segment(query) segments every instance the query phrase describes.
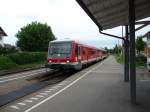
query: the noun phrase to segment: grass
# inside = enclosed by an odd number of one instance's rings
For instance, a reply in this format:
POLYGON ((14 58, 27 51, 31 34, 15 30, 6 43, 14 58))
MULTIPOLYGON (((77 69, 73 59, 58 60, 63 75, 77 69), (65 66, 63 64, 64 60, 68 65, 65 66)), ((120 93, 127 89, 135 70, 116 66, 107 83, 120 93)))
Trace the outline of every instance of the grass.
POLYGON ((0 71, 14 71, 27 69, 31 69, 34 68, 32 69, 36 68, 41 67, 45 65, 45 62, 38 62, 36 63, 28 64, 24 65, 20 65, 12 66, 12 64, 9 68, 8 66, 8 62, 6 67, 6 64, 5 67, 6 68, 0 69, 0 71))
POLYGON ((45 65, 46 62, 38 62, 36 63, 35 63, 23 65, 18 66, 17 69, 21 69, 32 68, 40 67, 44 65, 45 65))
POLYGON ((124 60, 122 55, 118 54, 115 55, 116 61, 120 64, 124 64, 124 60))
MULTIPOLYGON (((144 57, 136 57, 136 67, 138 67, 142 66, 146 67, 147 62, 146 61, 146 60, 142 58, 144 57)), ((122 55, 121 54, 117 54, 115 55, 116 61, 120 64, 124 64, 124 59, 122 55)))

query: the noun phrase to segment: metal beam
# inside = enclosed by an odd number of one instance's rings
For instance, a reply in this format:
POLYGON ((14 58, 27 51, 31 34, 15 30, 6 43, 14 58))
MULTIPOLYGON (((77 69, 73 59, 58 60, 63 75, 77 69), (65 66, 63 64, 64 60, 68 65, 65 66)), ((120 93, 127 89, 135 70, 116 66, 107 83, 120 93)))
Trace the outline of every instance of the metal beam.
POLYGON ((135 29, 135 31, 137 31, 149 25, 150 24, 143 24, 143 25, 135 29))
POLYGON ((150 21, 139 21, 134 23, 137 25, 144 24, 150 24, 150 21))
POLYGON ((101 30, 100 33, 108 36, 114 37, 119 39, 123 39, 124 41, 124 38, 114 35, 102 32, 101 30))
MULTIPOLYGON (((144 24, 141 26, 135 29, 135 32, 149 25, 150 24, 145 23, 147 24, 144 24)), ((140 23, 139 25, 141 25, 140 23)), ((128 34, 129 36, 129 33, 128 34)))
POLYGON ((135 55, 135 0, 128 0, 129 2, 129 31, 130 35, 129 33, 130 43, 130 90, 131 102, 132 104, 136 104, 136 70, 135 55))

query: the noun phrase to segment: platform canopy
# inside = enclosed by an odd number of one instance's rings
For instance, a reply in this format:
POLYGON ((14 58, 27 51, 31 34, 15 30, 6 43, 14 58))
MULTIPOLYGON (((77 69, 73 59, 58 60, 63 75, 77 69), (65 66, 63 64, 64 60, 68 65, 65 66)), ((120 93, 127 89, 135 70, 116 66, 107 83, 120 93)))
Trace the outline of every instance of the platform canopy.
MULTIPOLYGON (((128 8, 129 10, 129 5, 128 1, 130 0, 77 0, 77 1, 80 5, 90 17, 95 23, 99 28, 101 30, 110 29, 114 27, 121 26, 119 25, 124 25, 128 24, 129 13, 128 8)), ((135 19, 136 21, 142 19, 149 17, 150 17, 150 0, 135 0, 135 19)))

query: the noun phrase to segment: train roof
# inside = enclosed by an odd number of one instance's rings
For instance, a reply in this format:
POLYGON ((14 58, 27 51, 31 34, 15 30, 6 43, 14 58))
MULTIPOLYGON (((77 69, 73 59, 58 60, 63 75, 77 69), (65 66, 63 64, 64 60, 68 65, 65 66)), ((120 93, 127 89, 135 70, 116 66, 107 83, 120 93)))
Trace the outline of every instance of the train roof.
POLYGON ((54 43, 65 42, 73 42, 75 40, 66 39, 62 39, 64 40, 58 40, 50 41, 50 43, 54 43))
POLYGON ((67 42, 73 42, 77 43, 81 45, 83 45, 87 47, 97 49, 102 51, 106 51, 103 49, 99 48, 89 45, 86 44, 76 40, 66 39, 62 39, 64 40, 58 40, 50 41, 50 43, 54 43, 67 42))

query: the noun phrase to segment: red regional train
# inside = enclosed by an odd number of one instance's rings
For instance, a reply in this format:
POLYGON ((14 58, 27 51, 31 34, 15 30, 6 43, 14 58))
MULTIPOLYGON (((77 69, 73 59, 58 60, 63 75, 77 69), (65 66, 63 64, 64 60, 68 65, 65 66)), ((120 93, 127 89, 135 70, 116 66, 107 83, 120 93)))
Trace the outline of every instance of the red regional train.
POLYGON ((93 62, 99 61, 107 57, 107 52, 104 50, 103 50, 90 46, 77 42, 73 40, 66 40, 62 41, 54 40, 56 41, 51 41, 49 45, 48 51, 48 55, 47 59, 48 63, 47 63, 46 67, 54 69, 71 69, 80 70, 83 66, 93 62))

